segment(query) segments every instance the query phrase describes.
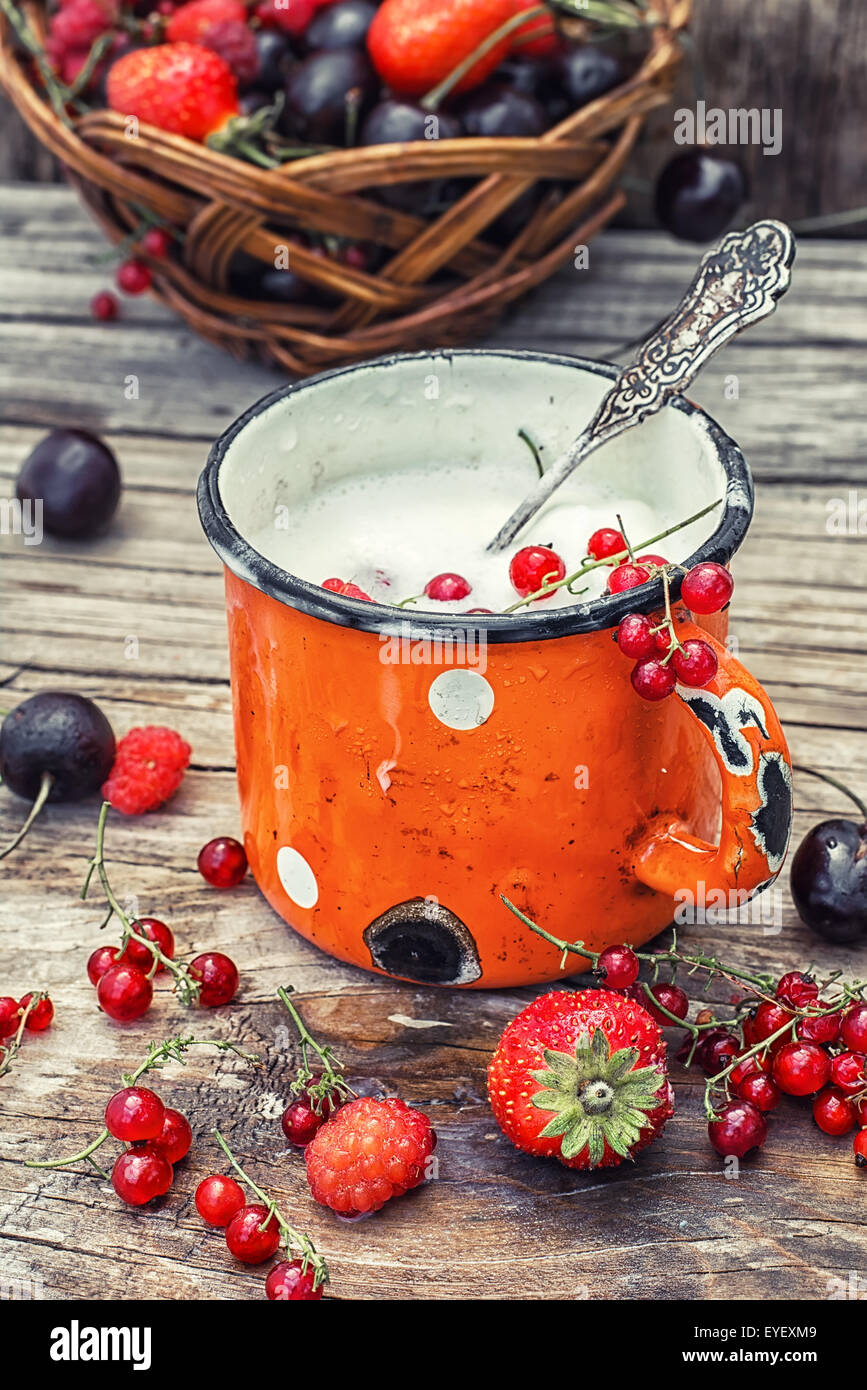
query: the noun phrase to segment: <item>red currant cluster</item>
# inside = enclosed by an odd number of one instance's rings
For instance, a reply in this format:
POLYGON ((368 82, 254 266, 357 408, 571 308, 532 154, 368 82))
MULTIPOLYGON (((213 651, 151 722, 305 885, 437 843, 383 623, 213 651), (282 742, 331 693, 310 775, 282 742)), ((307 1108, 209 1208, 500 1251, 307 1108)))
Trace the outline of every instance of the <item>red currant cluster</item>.
POLYGON ((309 1186, 315 1199, 346 1219, 355 1219, 380 1209, 385 1203, 419 1185, 427 1176, 427 1163, 436 1145, 436 1134, 426 1116, 396 1098, 355 1097, 331 1048, 315 1042, 283 988, 277 992, 299 1031, 302 1061, 292 1088, 293 1098, 282 1116, 282 1130, 291 1144, 303 1148, 309 1186), (314 1053, 322 1070, 311 1070, 310 1053, 314 1053))
POLYGON ((50 1026, 54 1016, 53 1004, 46 991, 27 992, 19 1001, 11 996, 0 996, 0 1077, 10 1070, 12 1062, 20 1049, 25 1032, 43 1032, 50 1026))
POLYGON ((579 942, 569 943, 546 933, 504 898, 505 905, 531 929, 562 951, 564 960, 572 952, 589 961, 604 987, 623 992, 644 1006, 661 1027, 682 1026, 687 1030, 677 1058, 687 1067, 696 1063, 707 1076, 705 1101, 710 1141, 719 1154, 741 1158, 762 1145, 767 1137, 766 1113, 775 1108, 784 1095, 813 1098, 813 1115, 818 1127, 828 1134, 843 1135, 858 1127, 853 1146, 858 1166, 867 1166, 867 983, 844 984, 836 976, 821 985, 811 976, 794 970, 775 980, 772 976, 746 973, 713 957, 681 953, 675 941, 669 951, 638 952, 626 945, 615 945, 595 953, 579 942), (655 978, 662 965, 704 973, 708 983, 719 978, 747 991, 731 1000, 737 1010, 733 1019, 720 1021, 710 1007, 701 1009, 693 1022, 687 1021, 689 998, 675 982, 655 978), (638 982, 642 960, 652 968, 652 982, 638 982))
MULTIPOLYGON (((131 919, 119 904, 109 880, 104 861, 104 835, 109 802, 104 802, 100 812, 95 856, 91 862, 81 897, 85 896, 94 871, 98 874, 109 908, 104 926, 115 916, 122 927, 120 946, 101 946, 90 955, 87 965, 88 977, 97 990, 98 1003, 107 1015, 118 1021, 127 1022, 143 1016, 153 1001, 153 978, 163 971, 173 975, 175 990, 183 1003, 209 1007, 224 1005, 234 998, 239 985, 239 973, 232 959, 220 952, 202 952, 187 964, 176 962, 174 934, 164 922, 152 917, 131 919)), ((246 856, 237 841, 225 838, 209 842, 199 854, 199 869, 209 881, 226 888, 240 881, 247 869, 246 856)))
POLYGON ((111 1182, 118 1197, 128 1205, 141 1206, 166 1193, 172 1184, 174 1165, 186 1156, 192 1145, 192 1131, 185 1114, 166 1105, 154 1091, 137 1083, 146 1073, 163 1068, 170 1061, 184 1062, 187 1050, 194 1046, 212 1046, 223 1052, 231 1051, 249 1062, 256 1062, 257 1058, 224 1040, 201 1040, 188 1036, 173 1038, 149 1047, 146 1058, 133 1073, 123 1076, 124 1088, 111 1095, 105 1108, 104 1127, 94 1140, 78 1153, 60 1160, 29 1161, 26 1166, 36 1168, 64 1168, 85 1161, 111 1182), (111 1137, 128 1146, 116 1157, 111 1174, 106 1173, 93 1156, 111 1137))
POLYGON ((216 1130, 215 1138, 237 1174, 259 1201, 247 1203, 242 1186, 231 1176, 212 1174, 198 1185, 195 1196, 196 1209, 208 1225, 224 1228, 227 1248, 235 1258, 245 1264, 256 1265, 269 1261, 283 1244, 286 1256, 269 1271, 265 1283, 266 1298, 278 1301, 308 1301, 321 1300, 328 1277, 327 1265, 308 1236, 291 1226, 276 1204, 247 1174, 237 1161, 222 1135, 216 1130))
MULTIPOLYGON (((628 613, 616 630, 615 638, 620 651, 635 662, 631 675, 632 688, 644 699, 653 702, 660 701, 672 693, 678 681, 690 687, 705 687, 714 679, 718 668, 718 658, 709 643, 697 637, 681 642, 677 635, 670 607, 668 570, 662 569, 665 591, 665 615, 659 620, 642 613, 628 613)), ((714 562, 703 562, 686 571, 681 587, 681 597, 693 613, 705 615, 720 611, 730 600, 734 583, 727 569, 714 562)), ((634 583, 647 582, 639 577, 634 583)))
MULTIPOLYGON (((115 271, 115 282, 118 289, 128 296, 134 297, 145 293, 153 284, 153 273, 148 261, 137 255, 121 260, 115 271)), ((169 256, 173 243, 172 235, 163 226, 155 225, 145 229, 136 243, 142 253, 151 260, 164 260, 169 256)), ((119 302, 115 294, 108 290, 101 290, 94 295, 90 303, 91 314, 96 320, 106 322, 117 319, 119 311, 119 302)))

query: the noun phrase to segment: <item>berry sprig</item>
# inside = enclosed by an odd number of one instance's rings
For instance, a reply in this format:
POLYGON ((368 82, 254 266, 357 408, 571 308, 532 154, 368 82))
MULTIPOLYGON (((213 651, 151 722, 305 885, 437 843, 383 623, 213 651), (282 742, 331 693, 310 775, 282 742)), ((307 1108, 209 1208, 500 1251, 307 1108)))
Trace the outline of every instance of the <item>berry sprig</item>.
POLYGON ((116 916, 121 928, 120 947, 101 947, 88 960, 88 975, 96 986, 99 1004, 109 1016, 119 1021, 129 1021, 141 1016, 149 1008, 153 995, 152 978, 159 971, 167 971, 174 979, 176 992, 183 1005, 209 1007, 225 1004, 233 998, 239 983, 238 971, 231 959, 219 952, 206 952, 194 958, 189 965, 173 960, 174 938, 168 926, 153 918, 131 919, 121 906, 110 883, 104 860, 104 841, 109 802, 104 800, 99 814, 95 854, 89 865, 80 896, 85 899, 94 873, 98 875, 108 906, 103 928, 116 916))
MULTIPOLYGON (((614 568, 629 562, 631 551, 625 540, 619 549, 598 558, 588 555, 577 569, 556 579, 543 583, 534 591, 525 595, 502 611, 510 613, 548 596, 563 587, 574 593, 574 585, 591 572, 600 568, 614 568)), ((680 531, 701 519, 720 505, 721 498, 715 501, 686 519, 671 526, 642 542, 638 549, 642 550, 680 531)), ((651 577, 649 571, 636 582, 644 583, 651 577)), ((613 533, 623 539, 619 533, 613 533)))
POLYGON ((258 1200, 258 1204, 243 1206, 234 1212, 226 1227, 226 1243, 231 1253, 244 1263, 261 1263, 273 1256, 282 1242, 287 1259, 272 1269, 266 1282, 268 1297, 273 1299, 307 1301, 322 1297, 322 1288, 329 1280, 327 1264, 309 1236, 291 1225, 272 1198, 247 1174, 234 1155, 219 1130, 214 1130, 214 1137, 237 1175, 258 1200))
MULTIPOLYGON (((687 686, 704 688, 713 680, 718 670, 718 658, 709 643, 697 637, 681 642, 677 634, 672 615, 670 593, 670 573, 674 566, 658 567, 650 565, 650 578, 654 570, 661 575, 664 589, 664 618, 656 624, 650 616, 639 613, 628 614, 617 628, 616 639, 620 652, 637 661, 631 673, 631 682, 637 694, 646 700, 654 702, 664 699, 672 693, 678 681, 687 686)), ((681 596, 695 578, 704 591, 709 590, 710 578, 716 583, 720 600, 719 608, 729 601, 734 584, 727 570, 713 562, 705 562, 685 571, 681 596), (713 576, 702 578, 705 571, 713 571, 713 576), (725 576, 725 581, 717 578, 716 571, 725 576)), ((705 609, 696 611, 710 612, 718 609, 705 609)))
POLYGON ((179 1112, 166 1107, 154 1092, 137 1084, 148 1072, 159 1070, 172 1061, 185 1065, 185 1054, 191 1047, 208 1046, 225 1053, 231 1052, 252 1065, 259 1065, 259 1057, 224 1039, 199 1039, 187 1034, 149 1045, 145 1058, 133 1072, 121 1074, 124 1089, 113 1094, 106 1105, 104 1128, 82 1151, 62 1159, 25 1161, 25 1166, 40 1169, 60 1169, 88 1161, 104 1179, 111 1180, 120 1198, 132 1205, 141 1205, 158 1195, 163 1195, 171 1184, 173 1165, 186 1155, 192 1142, 192 1133, 185 1117, 179 1112), (92 1157, 111 1137, 129 1145, 118 1157, 111 1176, 92 1157))
POLYGON ((551 935, 504 897, 502 901, 527 927, 561 951, 561 969, 572 952, 589 961, 605 987, 620 990, 641 1003, 661 1026, 679 1026, 686 1034, 677 1058, 688 1068, 695 1060, 706 1074, 704 1102, 710 1141, 721 1155, 742 1157, 762 1144, 767 1134, 766 1112, 776 1107, 784 1094, 814 1097, 813 1114, 817 1124, 827 1133, 843 1134, 860 1124, 861 1130, 855 1141, 856 1162, 865 1155, 867 1139, 867 981, 844 982, 837 970, 819 983, 808 973, 793 971, 776 980, 772 974, 747 972, 704 953, 688 954, 678 949, 675 933, 670 949, 644 953, 622 944, 594 952, 580 940, 569 942, 551 935), (661 966, 684 967, 690 976, 703 972, 706 992, 713 980, 724 980, 747 992, 731 1001, 735 1016, 721 1021, 711 1009, 702 1009, 693 1022, 687 1018, 689 999, 674 980, 658 980, 661 966), (637 981, 641 962, 650 965, 653 983, 637 981))
POLYGON ((38 1032, 46 1030, 50 1025, 54 1016, 54 1007, 46 990, 27 993, 18 1002, 10 996, 0 997, 0 1076, 5 1075, 11 1068, 12 1063, 20 1050, 25 1031, 38 1032))
POLYGON ((301 1061, 295 1079, 290 1088, 293 1098, 282 1116, 282 1129, 289 1142, 303 1148, 327 1119, 355 1093, 346 1081, 342 1065, 330 1047, 318 1043, 312 1036, 292 1003, 287 990, 281 986, 276 993, 290 1015, 299 1034, 301 1054, 301 1061), (311 1051, 318 1059, 321 1069, 314 1070, 309 1062, 311 1051))

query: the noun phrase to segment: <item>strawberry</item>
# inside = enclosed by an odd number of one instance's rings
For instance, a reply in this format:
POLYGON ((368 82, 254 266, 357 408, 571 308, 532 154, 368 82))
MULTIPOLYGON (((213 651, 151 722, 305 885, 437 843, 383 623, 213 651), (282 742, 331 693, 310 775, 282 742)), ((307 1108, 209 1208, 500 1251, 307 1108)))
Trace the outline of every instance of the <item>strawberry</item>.
POLYGON ((129 52, 112 65, 107 78, 107 100, 109 108, 172 133, 202 142, 222 128, 239 112, 236 79, 222 57, 208 49, 187 43, 170 43, 129 52))
MULTIPOLYGON (((548 57, 560 48, 560 40, 556 30, 553 15, 540 15, 519 28, 511 37, 511 49, 517 57, 548 57)), ((528 0, 511 0, 511 13, 517 14, 529 7, 528 0)))
MULTIPOLYGON (((374 16, 367 39, 369 53, 380 76, 392 90, 401 95, 420 96, 438 84, 514 13, 513 0, 429 0, 423 5, 417 0, 385 0, 374 16)), ((513 38, 511 33, 483 56, 453 89, 458 92, 476 86, 497 67, 509 51, 513 38)))
POLYGON ((207 29, 217 23, 228 21, 245 23, 247 16, 246 6, 239 0, 191 0, 184 4, 169 17, 165 32, 168 42, 178 42, 199 43, 207 29))
POLYGON ((660 1029, 642 1006, 612 991, 591 989, 580 992, 555 991, 537 998, 506 1027, 488 1071, 489 1097, 497 1123, 518 1148, 533 1155, 557 1157, 565 1166, 582 1169, 616 1166, 652 1142, 674 1110, 665 1061, 665 1046, 660 1029))

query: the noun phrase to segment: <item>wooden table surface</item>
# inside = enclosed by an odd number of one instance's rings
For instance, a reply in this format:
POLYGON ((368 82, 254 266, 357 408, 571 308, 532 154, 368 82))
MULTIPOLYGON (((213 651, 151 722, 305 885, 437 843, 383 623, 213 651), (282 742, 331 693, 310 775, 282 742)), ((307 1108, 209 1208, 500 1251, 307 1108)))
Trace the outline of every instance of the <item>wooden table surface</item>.
MULTIPOLYGON (((100 902, 77 900, 95 829, 97 802, 47 808, 21 849, 3 864, 1 994, 48 986, 58 1009, 52 1031, 30 1037, 3 1087, 0 1183, 0 1281, 46 1298, 248 1299, 262 1297, 262 1273, 235 1265, 218 1233, 202 1228, 191 1195, 215 1159, 208 1133, 217 1122, 258 1179, 275 1192, 328 1255, 335 1298, 827 1298, 830 1278, 865 1270, 867 1187, 852 1165, 850 1144, 823 1136, 793 1102, 774 1116, 769 1143, 733 1182, 706 1143, 699 1078, 674 1069, 678 1108, 662 1139, 633 1166, 590 1176, 518 1154, 498 1131, 485 1099, 485 1068, 499 1031, 534 992, 448 992, 399 984, 335 963, 286 929, 249 882, 226 896, 206 886, 194 868, 197 851, 210 836, 238 828, 220 567, 199 531, 193 487, 213 436, 279 378, 203 344, 151 300, 125 301, 123 320, 105 327, 89 320, 88 298, 111 278, 99 237, 66 189, 0 188, 0 494, 11 494, 18 465, 46 426, 84 426, 102 432, 119 455, 126 489, 111 532, 84 548, 47 539, 36 547, 2 536, 2 699, 6 707, 45 687, 71 688, 96 698, 119 733, 147 721, 177 726, 195 749, 183 790, 164 812, 112 824, 106 848, 115 882, 135 911, 169 919, 184 953, 222 947, 239 961, 243 986, 233 1006, 190 1017, 163 986, 146 1018, 121 1028, 97 1011, 84 963, 99 939, 100 902), (286 1149, 277 1121, 294 1067, 275 988, 289 983, 312 1030, 333 1044, 361 1089, 396 1091, 429 1112, 440 1135, 440 1179, 360 1224, 341 1224, 309 1198, 301 1159, 286 1149), (262 1054, 262 1071, 205 1051, 163 1073, 162 1094, 189 1114, 198 1140, 167 1198, 143 1212, 121 1207, 95 1171, 28 1171, 22 1160, 76 1152, 100 1126, 104 1100, 151 1040, 186 1030, 229 1038, 262 1054)), ((744 660, 766 685, 784 722, 795 759, 867 787, 864 704, 867 681, 867 541, 828 532, 829 504, 855 490, 867 510, 867 244, 813 242, 801 246, 790 295, 775 315, 725 351, 703 374, 695 394, 740 442, 758 480, 758 506, 750 539, 737 559, 733 629, 744 660)), ((489 342, 610 357, 649 329, 675 302, 690 277, 696 253, 658 234, 609 233, 593 245, 589 272, 567 271, 519 308, 489 342)), ((867 950, 818 946, 794 914, 784 873, 779 882, 782 925, 691 929, 688 939, 748 964, 779 970, 811 960, 864 977, 867 950)), ((795 841, 823 814, 848 814, 846 803, 824 785, 802 777, 796 787, 795 841)), ((22 802, 0 791, 0 835, 4 840, 22 820, 22 802)))

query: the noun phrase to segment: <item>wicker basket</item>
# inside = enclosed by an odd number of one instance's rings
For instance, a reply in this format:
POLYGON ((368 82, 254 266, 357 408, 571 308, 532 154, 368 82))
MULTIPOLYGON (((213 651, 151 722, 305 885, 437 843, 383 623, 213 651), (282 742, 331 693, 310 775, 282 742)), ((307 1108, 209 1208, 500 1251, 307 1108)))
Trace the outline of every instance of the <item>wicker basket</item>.
MULTIPOLYGON (((383 352, 460 344, 485 332, 508 303, 547 278, 618 211, 625 199, 616 184, 648 111, 668 100, 681 55, 678 33, 688 21, 692 0, 653 0, 660 22, 651 32, 647 56, 631 78, 535 139, 468 138, 355 148, 302 158, 270 171, 145 125, 135 141, 125 137, 123 116, 107 110, 91 111, 64 124, 34 85, 4 20, 0 32, 0 83, 35 136, 56 155, 110 239, 117 243, 142 224, 142 209, 183 234, 182 257, 151 262, 156 296, 180 313, 196 332, 241 356, 257 354, 300 376, 383 352), (330 295, 328 306, 278 304, 238 297, 227 290, 230 261, 239 250, 273 267, 275 244, 306 232, 375 242, 387 255, 376 274, 364 273, 293 243, 292 270, 330 295), (408 180, 450 176, 478 180, 457 202, 430 221, 386 207, 369 196, 375 188, 408 180), (485 229, 540 178, 572 186, 556 203, 544 197, 506 248, 484 240, 485 229)), ((20 6, 36 34, 44 33, 44 16, 38 3, 20 6)))

